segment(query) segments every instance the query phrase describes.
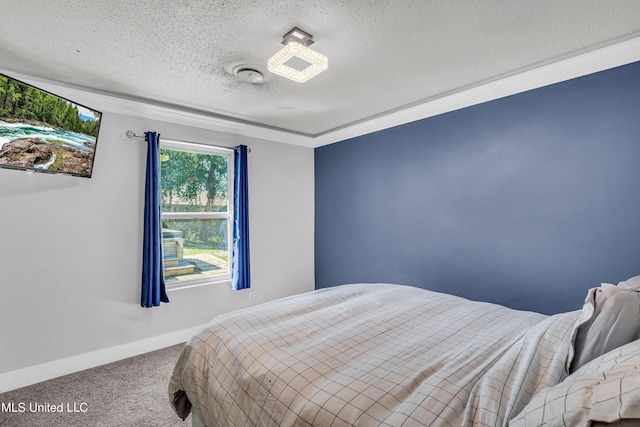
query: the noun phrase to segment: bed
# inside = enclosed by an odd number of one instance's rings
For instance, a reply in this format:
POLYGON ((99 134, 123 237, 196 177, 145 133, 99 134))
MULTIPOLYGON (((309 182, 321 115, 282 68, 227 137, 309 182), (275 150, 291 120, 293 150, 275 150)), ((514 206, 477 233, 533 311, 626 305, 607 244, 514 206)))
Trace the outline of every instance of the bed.
POLYGON ((636 341, 640 327, 640 276, 618 284, 590 289, 582 310, 548 316, 402 285, 386 284, 352 284, 333 287, 277 300, 217 317, 186 343, 171 377, 168 393, 174 410, 183 419, 192 411, 194 425, 213 426, 474 426, 597 425, 635 423, 640 417, 640 381, 635 368, 640 362, 640 341, 636 341))

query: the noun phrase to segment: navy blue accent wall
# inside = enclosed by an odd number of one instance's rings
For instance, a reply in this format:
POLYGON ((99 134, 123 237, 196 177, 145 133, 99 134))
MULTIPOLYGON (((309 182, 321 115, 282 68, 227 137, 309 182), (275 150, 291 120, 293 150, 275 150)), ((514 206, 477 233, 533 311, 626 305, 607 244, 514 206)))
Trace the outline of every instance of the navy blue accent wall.
POLYGON ((588 288, 640 274, 640 62, 590 75, 315 149, 315 263, 317 288, 355 282, 391 282, 411 285, 504 305, 549 314, 581 308, 588 288))

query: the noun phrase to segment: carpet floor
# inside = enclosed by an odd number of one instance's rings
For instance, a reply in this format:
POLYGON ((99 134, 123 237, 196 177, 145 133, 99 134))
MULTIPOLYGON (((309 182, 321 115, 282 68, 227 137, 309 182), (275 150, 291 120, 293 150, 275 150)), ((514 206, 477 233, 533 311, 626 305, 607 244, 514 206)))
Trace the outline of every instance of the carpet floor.
POLYGON ((55 427, 59 426, 108 427, 191 427, 191 415, 184 422, 174 413, 170 404, 167 390, 170 377, 183 345, 181 344, 113 363, 0 394, 0 427, 55 427), (56 412, 61 408, 63 412, 56 412))

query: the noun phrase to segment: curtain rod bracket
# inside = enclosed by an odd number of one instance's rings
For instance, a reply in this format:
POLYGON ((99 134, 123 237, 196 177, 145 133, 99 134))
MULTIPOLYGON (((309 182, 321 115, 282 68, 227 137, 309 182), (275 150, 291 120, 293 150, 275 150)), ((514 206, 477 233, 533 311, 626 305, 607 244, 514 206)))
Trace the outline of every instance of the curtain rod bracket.
POLYGON ((136 137, 140 138, 144 138, 146 136, 142 135, 139 135, 135 133, 135 132, 131 130, 127 130, 126 133, 125 133, 128 138, 136 138, 136 137))

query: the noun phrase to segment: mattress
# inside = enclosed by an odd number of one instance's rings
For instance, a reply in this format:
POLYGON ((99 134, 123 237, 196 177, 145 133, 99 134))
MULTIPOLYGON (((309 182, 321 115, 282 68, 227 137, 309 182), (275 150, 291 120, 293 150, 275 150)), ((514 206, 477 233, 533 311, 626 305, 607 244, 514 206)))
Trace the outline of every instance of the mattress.
POLYGON ((407 286, 388 284, 349 284, 289 297, 216 317, 186 344, 176 365, 169 386, 169 394, 179 415, 186 416, 190 408, 205 426, 349 426, 354 425, 501 426, 522 410, 534 394, 563 380, 568 374, 566 365, 571 352, 570 337, 579 311, 548 316, 407 286))

